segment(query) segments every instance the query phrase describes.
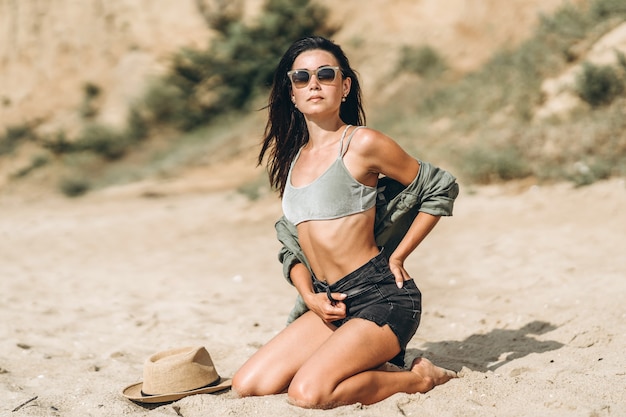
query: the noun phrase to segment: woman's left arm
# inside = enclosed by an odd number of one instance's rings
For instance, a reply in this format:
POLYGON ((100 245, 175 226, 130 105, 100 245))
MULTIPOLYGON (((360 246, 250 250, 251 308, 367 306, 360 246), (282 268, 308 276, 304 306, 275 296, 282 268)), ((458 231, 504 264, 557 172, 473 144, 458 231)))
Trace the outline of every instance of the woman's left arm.
POLYGON ((391 255, 389 259, 389 263, 390 269, 394 275, 398 288, 402 288, 404 281, 411 279, 404 267, 404 261, 416 248, 430 232, 434 228, 441 216, 436 216, 423 212, 419 212, 408 231, 397 247, 391 255))
MULTIPOLYGON (((361 144, 373 173, 385 175, 407 186, 417 177, 420 167, 419 162, 405 151, 394 140, 379 132, 368 130, 361 144)), ((423 212, 419 212, 406 234, 389 258, 390 269, 394 275, 398 287, 402 288, 404 281, 411 279, 404 267, 404 263, 407 258, 433 229, 441 217, 423 212)))

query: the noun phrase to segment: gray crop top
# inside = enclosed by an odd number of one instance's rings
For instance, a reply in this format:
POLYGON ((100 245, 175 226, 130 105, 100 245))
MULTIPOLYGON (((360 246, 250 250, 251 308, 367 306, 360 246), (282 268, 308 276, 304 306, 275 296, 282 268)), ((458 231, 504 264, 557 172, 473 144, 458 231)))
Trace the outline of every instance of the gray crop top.
POLYGON ((282 206, 285 217, 295 225, 310 220, 331 220, 366 211, 376 204, 377 188, 365 185, 357 181, 348 170, 343 162, 343 158, 356 131, 363 126, 356 127, 347 140, 344 148, 344 140, 350 124, 342 134, 337 158, 322 175, 306 186, 298 187, 292 186, 291 181, 292 169, 300 154, 300 150, 291 164, 283 194, 282 206))

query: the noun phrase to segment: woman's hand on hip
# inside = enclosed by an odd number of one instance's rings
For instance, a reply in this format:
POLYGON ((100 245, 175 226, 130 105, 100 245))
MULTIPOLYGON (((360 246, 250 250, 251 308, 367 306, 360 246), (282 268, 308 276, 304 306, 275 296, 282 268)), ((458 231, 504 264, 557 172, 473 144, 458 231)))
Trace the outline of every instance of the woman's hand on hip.
POLYGON ((407 271, 405 269, 402 261, 395 259, 393 257, 389 259, 389 267, 395 278, 396 284, 398 288, 402 288, 404 284, 404 281, 410 280, 411 278, 407 271))

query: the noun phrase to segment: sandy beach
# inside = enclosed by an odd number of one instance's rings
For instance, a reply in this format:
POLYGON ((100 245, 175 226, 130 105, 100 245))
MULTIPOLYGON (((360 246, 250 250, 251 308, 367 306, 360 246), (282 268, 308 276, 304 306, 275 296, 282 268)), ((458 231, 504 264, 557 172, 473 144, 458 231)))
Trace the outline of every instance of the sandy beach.
POLYGON ((143 361, 154 352, 189 345, 206 346, 221 376, 229 377, 256 350, 283 327, 297 292, 282 279, 273 224, 280 215, 279 199, 268 195, 254 202, 231 190, 157 182, 103 190, 74 200, 56 196, 25 197, 11 194, 0 197, 0 416, 6 416, 382 416, 626 416, 626 254, 626 183, 616 179, 581 188, 570 185, 462 187, 453 218, 444 219, 407 262, 424 295, 422 322, 408 349, 407 362, 420 355, 459 372, 461 377, 424 394, 398 394, 372 406, 352 405, 325 411, 299 409, 288 404, 285 395, 240 399, 232 392, 190 396, 170 404, 147 407, 130 402, 121 395, 122 388, 141 379, 143 361))

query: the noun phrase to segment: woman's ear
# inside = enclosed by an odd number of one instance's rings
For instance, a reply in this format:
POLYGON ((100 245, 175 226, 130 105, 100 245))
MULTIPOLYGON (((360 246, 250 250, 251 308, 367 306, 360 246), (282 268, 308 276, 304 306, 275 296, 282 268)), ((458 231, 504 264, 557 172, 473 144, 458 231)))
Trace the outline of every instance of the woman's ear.
POLYGON ((351 87, 351 79, 350 77, 346 77, 343 81, 343 97, 347 97, 348 93, 349 94, 351 87))

